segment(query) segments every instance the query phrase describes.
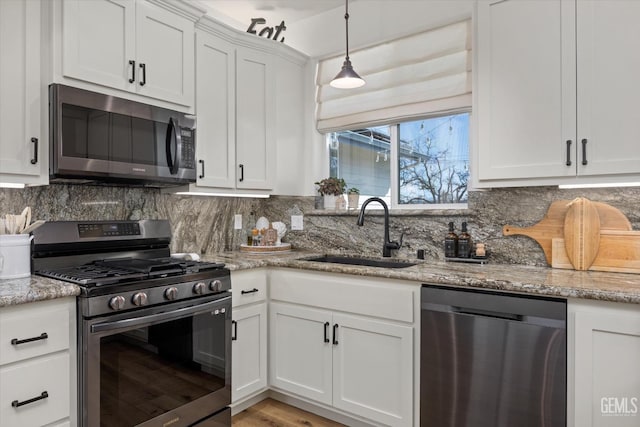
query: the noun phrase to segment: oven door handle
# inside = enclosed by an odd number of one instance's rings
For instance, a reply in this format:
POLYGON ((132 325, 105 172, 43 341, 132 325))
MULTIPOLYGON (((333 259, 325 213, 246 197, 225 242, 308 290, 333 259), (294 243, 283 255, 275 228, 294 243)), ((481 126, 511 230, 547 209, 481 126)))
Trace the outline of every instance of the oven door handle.
MULTIPOLYGON (((119 329, 128 329, 158 322, 159 321, 166 321, 179 319, 199 312, 214 311, 217 306, 229 304, 231 297, 226 297, 221 299, 216 300, 203 304, 192 306, 182 308, 166 312, 158 313, 145 316, 125 319, 109 322, 98 323, 90 326, 91 333, 98 333, 107 331, 111 331, 119 329)), ((217 314, 224 315, 227 311, 228 307, 221 307, 217 314)))

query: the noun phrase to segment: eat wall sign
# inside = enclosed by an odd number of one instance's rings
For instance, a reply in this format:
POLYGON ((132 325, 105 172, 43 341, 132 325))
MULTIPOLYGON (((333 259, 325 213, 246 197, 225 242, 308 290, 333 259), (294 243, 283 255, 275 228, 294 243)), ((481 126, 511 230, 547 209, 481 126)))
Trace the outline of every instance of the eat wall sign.
MULTIPOLYGON (((267 23, 264 18, 252 18, 251 23, 248 28, 247 32, 252 34, 256 34, 261 37, 263 37, 277 41, 281 33, 286 30, 285 22, 283 21, 278 25, 274 27, 272 26, 265 26, 257 32, 256 26, 261 26, 267 23)), ((284 36, 279 41, 284 43, 284 36)))

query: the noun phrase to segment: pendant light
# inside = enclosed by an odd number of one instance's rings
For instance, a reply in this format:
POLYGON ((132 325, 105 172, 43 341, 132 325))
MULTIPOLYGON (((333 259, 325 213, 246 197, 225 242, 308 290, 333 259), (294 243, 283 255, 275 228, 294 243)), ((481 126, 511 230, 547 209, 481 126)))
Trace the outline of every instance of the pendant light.
POLYGON ((348 0, 345 0, 345 12, 346 34, 346 56, 341 70, 330 83, 331 86, 336 88, 345 89, 355 88, 363 86, 365 82, 355 71, 352 66, 349 56, 349 45, 348 22, 349 18, 348 7, 348 0))

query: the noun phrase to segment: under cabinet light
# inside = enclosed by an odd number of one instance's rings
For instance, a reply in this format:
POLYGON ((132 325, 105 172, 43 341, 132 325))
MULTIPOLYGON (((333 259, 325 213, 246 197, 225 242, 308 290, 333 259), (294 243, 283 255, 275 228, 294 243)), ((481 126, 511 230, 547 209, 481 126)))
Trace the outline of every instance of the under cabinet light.
POLYGON ((25 184, 19 183, 8 183, 0 182, 0 188, 17 188, 21 189, 25 188, 25 184))
POLYGON ((604 183, 576 184, 572 184, 558 185, 559 189, 573 189, 594 188, 599 188, 622 187, 635 187, 640 186, 640 182, 627 182, 625 183, 604 183))
POLYGON ((268 194, 261 194, 239 193, 220 193, 198 192, 187 191, 185 192, 177 192, 173 194, 179 195, 202 196, 232 197, 253 198, 268 198, 271 196, 268 194))

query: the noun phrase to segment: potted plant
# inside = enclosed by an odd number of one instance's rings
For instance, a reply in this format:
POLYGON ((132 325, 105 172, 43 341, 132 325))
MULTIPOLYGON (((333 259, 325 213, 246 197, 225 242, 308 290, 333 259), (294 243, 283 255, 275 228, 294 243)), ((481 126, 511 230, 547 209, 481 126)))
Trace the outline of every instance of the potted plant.
POLYGON ((355 187, 350 187, 347 192, 348 196, 348 205, 349 209, 354 209, 354 210, 358 208, 360 191, 359 190, 359 189, 355 187))
POLYGON ((345 192, 346 184, 343 178, 329 177, 315 183, 318 187, 318 192, 323 196, 324 200, 324 209, 336 209, 336 197, 341 195, 345 192))

